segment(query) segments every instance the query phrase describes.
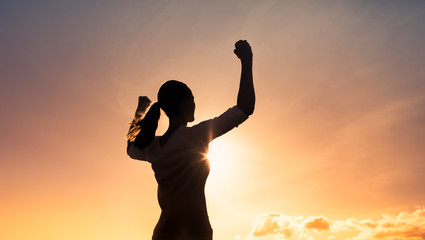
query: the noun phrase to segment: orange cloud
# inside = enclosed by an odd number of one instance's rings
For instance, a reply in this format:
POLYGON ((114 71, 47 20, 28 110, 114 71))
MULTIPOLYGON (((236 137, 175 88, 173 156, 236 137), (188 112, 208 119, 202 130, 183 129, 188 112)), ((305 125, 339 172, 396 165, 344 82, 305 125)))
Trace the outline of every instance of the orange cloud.
POLYGON ((317 217, 309 217, 306 219, 305 228, 310 229, 314 229, 319 231, 324 230, 329 230, 330 226, 329 222, 325 217, 321 216, 317 217))
POLYGON ((400 212, 397 216, 383 215, 381 219, 376 221, 370 220, 371 219, 363 220, 350 219, 343 221, 335 221, 332 227, 332 232, 339 233, 343 232, 355 234, 353 239, 360 240, 376 240, 380 239, 385 240, 394 240, 398 239, 409 240, 425 240, 425 207, 421 207, 412 212, 400 212))
POLYGON ((283 214, 279 213, 269 213, 260 216, 256 218, 253 229, 248 239, 309 239, 308 236, 310 236, 309 230, 315 230, 319 231, 324 230, 329 230, 330 226, 329 221, 325 217, 321 216, 315 217, 310 217, 312 216, 306 218, 302 216, 296 217, 287 216, 283 214))
POLYGON ((425 240, 425 207, 420 207, 412 212, 402 212, 395 216, 387 215, 383 215, 381 219, 377 220, 365 219, 359 220, 354 218, 350 218, 345 220, 336 220, 331 223, 325 216, 294 217, 288 216, 280 213, 270 213, 262 215, 256 218, 251 232, 247 239, 250 240, 282 239, 305 240, 327 240, 334 239, 357 240, 425 240))

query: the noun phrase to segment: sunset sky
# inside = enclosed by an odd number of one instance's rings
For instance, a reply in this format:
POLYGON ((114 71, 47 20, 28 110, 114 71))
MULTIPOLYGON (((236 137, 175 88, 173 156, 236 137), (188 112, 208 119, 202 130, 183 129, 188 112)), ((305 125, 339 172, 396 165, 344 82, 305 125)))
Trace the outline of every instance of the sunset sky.
MULTIPOLYGON (((278 239, 305 240, 392 240, 396 239, 425 240, 425 1, 397 1, 263 0, 173 1, 157 0, 29 1, 11 0, 0 2, 0 165, 0 240, 136 240, 149 239, 160 214, 156 196, 156 181, 149 163, 133 160, 127 156, 125 135, 137 104, 138 95, 148 96, 153 102, 162 83, 170 79, 184 81, 192 90, 196 101, 195 124, 220 114, 236 103, 241 64, 233 53, 235 41, 247 38, 254 52, 254 77, 257 99, 255 112, 244 124, 211 143, 211 172, 205 188, 209 215, 216 240, 255 240, 278 239)), ((167 128, 168 119, 162 114, 157 134, 161 135, 167 128)))

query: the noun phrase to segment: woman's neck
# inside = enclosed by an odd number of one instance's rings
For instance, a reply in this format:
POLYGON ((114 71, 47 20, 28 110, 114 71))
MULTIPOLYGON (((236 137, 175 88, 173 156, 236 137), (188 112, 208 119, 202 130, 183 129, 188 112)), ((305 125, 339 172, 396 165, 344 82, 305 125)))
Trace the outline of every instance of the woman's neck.
POLYGON ((167 132, 174 132, 175 130, 181 126, 187 126, 187 119, 186 121, 182 115, 170 118, 169 119, 169 126, 167 132))
POLYGON ((169 118, 169 126, 167 130, 164 134, 160 139, 160 143, 161 147, 165 145, 169 138, 179 127, 183 126, 187 126, 187 121, 182 117, 180 117, 176 116, 178 117, 169 118))

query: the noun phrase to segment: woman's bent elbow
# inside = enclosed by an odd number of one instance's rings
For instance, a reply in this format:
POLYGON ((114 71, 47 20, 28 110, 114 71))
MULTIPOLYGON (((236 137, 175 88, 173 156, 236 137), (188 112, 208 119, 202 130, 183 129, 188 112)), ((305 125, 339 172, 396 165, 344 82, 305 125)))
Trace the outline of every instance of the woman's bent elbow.
POLYGON ((253 114, 255 107, 254 105, 250 106, 239 106, 240 109, 247 115, 248 115, 248 116, 253 114))
POLYGON ((133 155, 131 150, 128 148, 127 147, 127 151, 126 151, 128 156, 133 159, 134 159, 134 155, 133 155))
POLYGON ((253 105, 253 107, 247 110, 246 114, 248 115, 252 115, 254 111, 255 107, 253 105))
POLYGON ((134 148, 133 143, 128 142, 127 148, 126 150, 127 154, 130 158, 135 159, 134 151, 133 146, 134 148))

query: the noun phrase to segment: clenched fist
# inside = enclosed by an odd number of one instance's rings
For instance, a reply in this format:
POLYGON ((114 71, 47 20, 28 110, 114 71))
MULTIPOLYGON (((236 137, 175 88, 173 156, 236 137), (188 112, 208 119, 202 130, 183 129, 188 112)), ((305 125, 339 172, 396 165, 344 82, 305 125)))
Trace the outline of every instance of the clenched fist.
POLYGON ((241 61, 252 61, 252 58, 253 56, 251 48, 249 44, 246 40, 240 40, 235 43, 235 47, 234 52, 241 61))

